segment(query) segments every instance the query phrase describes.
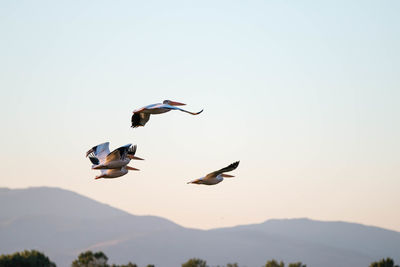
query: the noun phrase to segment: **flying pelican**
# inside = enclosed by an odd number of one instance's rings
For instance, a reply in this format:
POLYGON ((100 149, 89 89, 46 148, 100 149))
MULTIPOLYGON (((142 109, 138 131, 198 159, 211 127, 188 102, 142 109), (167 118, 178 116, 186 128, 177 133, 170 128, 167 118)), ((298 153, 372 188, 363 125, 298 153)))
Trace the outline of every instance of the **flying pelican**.
POLYGON ((122 176, 128 173, 128 170, 133 170, 138 171, 140 170, 129 166, 124 166, 118 169, 101 169, 101 174, 95 177, 95 179, 106 178, 117 178, 122 176))
POLYGON ((86 157, 88 157, 93 164, 91 169, 100 169, 102 174, 98 176, 94 179, 105 178, 114 178, 122 176, 126 174, 130 170, 139 170, 137 169, 126 165, 132 160, 130 159, 143 160, 143 159, 135 156, 137 145, 133 146, 129 144, 120 147, 109 153, 109 142, 106 142, 93 147, 86 153, 86 157))
POLYGON ((239 163, 239 161, 237 161, 224 168, 221 169, 208 174, 204 177, 199 178, 192 181, 188 182, 188 184, 196 184, 213 185, 217 184, 223 181, 224 177, 229 178, 234 176, 226 174, 224 174, 224 172, 228 172, 234 170, 238 167, 239 163))
POLYGON ((132 125, 131 127, 135 128, 140 126, 144 126, 149 120, 151 114, 160 114, 168 112, 172 110, 179 110, 188 113, 192 115, 196 115, 200 114, 203 110, 202 110, 198 112, 192 112, 176 107, 177 106, 187 105, 182 103, 169 100, 164 100, 163 103, 152 104, 133 111, 133 114, 131 119, 132 125))

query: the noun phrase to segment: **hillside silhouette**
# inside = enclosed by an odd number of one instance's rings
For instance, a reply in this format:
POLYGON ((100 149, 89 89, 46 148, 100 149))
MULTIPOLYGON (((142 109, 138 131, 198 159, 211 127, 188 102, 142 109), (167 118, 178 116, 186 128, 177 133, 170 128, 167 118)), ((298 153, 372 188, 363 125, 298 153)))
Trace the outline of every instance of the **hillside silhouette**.
POLYGON ((172 267, 179 266, 188 259, 196 257, 206 259, 210 265, 221 265, 227 262, 237 262, 242 266, 261 266, 269 259, 275 258, 287 262, 301 261, 309 266, 367 266, 377 258, 392 257, 396 262, 400 262, 400 233, 380 228, 345 222, 324 222, 306 219, 269 220, 264 223, 208 230, 187 229, 161 217, 151 216, 136 216, 64 189, 43 187, 24 189, 0 189, 0 252, 7 253, 32 249, 44 252, 59 266, 68 266, 79 253, 86 250, 104 251, 112 262, 119 263, 134 262, 142 266, 150 262, 158 266, 172 267))

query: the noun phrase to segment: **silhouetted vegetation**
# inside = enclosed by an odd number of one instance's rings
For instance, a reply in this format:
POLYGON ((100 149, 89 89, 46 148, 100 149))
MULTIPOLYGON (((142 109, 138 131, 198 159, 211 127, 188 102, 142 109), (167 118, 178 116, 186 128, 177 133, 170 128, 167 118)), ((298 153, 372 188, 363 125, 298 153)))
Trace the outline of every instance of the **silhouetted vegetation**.
POLYGON ((290 263, 289 263, 288 267, 306 267, 308 266, 304 264, 299 261, 300 262, 290 263))
MULTIPOLYGON (((262 267, 284 267, 285 265, 283 261, 282 260, 279 264, 277 261, 273 259, 274 260, 267 261, 267 263, 262 267)), ((301 263, 302 262, 297 262, 295 263, 289 263, 288 267, 306 267, 306 265, 301 263)))
MULTIPOLYGON (((112 267, 137 267, 139 266, 133 263, 129 262, 128 264, 124 265, 116 265, 114 264, 110 266, 112 267)), ((146 267, 150 266, 154 266, 152 265, 149 265, 146 267)))
POLYGON ((399 267, 399 265, 395 265, 393 260, 390 258, 385 258, 387 259, 382 259, 378 262, 375 262, 371 263, 369 267, 399 267))
POLYGON ((287 266, 290 267, 306 267, 306 265, 301 263, 302 262, 298 262, 294 263, 291 263, 287 266))
MULTIPOLYGON (((8 255, 0 255, 0 267, 56 267, 55 263, 51 262, 49 258, 42 253, 35 250, 27 251, 28 250, 8 255)), ((119 265, 114 264, 108 265, 108 257, 101 251, 96 252, 86 251, 79 254, 77 259, 74 260, 71 265, 73 267, 140 267, 136 264, 131 262, 127 264, 119 265)), ((185 267, 209 267, 206 262, 206 261, 199 258, 191 258, 180 266, 185 267)), ((368 267, 400 267, 400 266, 394 264, 393 260, 389 258, 383 259, 378 262, 374 262, 368 267)), ((278 263, 275 259, 267 261, 262 267, 285 267, 283 260, 278 263)), ((289 263, 288 267, 306 267, 306 265, 299 262, 294 263, 289 263)), ((239 267, 239 263, 228 263, 222 267, 239 267)), ((145 267, 156 267, 152 264, 149 264, 145 267)))
MULTIPOLYGON (((17 266, 24 267, 56 267, 56 264, 50 260, 47 256, 40 252, 35 250, 26 251, 5 255, 6 254, 0 255, 0 267, 13 267, 17 266)), ((137 264, 129 262, 128 264, 118 265, 114 264, 110 265, 108 263, 108 257, 101 251, 93 253, 92 251, 87 251, 79 254, 78 258, 73 261, 71 265, 73 267, 138 267, 137 264)), ((197 258, 191 258, 180 266, 185 267, 209 267, 206 262, 207 261, 197 258)), ((395 265, 394 260, 390 258, 386 258, 376 262, 372 262, 368 267, 400 267, 399 265, 395 265)), ((268 261, 261 267, 286 267, 283 261, 278 262, 274 259, 268 261)), ((308 267, 301 262, 296 262, 294 263, 289 263, 287 267, 308 267)), ((227 263, 224 267, 239 267, 238 263, 227 263)), ((149 264, 145 267, 156 267, 152 264, 149 264)))
POLYGON ((13 267, 17 266, 32 267, 55 267, 56 265, 55 263, 51 262, 49 258, 42 253, 35 250, 31 250, 31 251, 26 250, 22 252, 17 252, 13 254, 5 255, 1 255, 0 258, 0 266, 3 267, 13 267))
POLYGON ((274 260, 267 261, 267 263, 263 266, 266 267, 284 267, 284 263, 281 261, 279 264, 277 261, 273 259, 274 260))
POLYGON ((225 265, 222 265, 220 266, 221 265, 213 266, 214 267, 239 267, 238 263, 229 263, 225 265))
POLYGON ((207 267, 206 263, 207 262, 201 259, 195 258, 191 258, 193 259, 190 259, 186 262, 182 264, 182 267, 207 267))
MULTIPOLYGON (((101 251, 93 253, 92 251, 87 251, 80 254, 79 253, 78 259, 77 259, 73 261, 71 266, 74 267, 138 267, 138 265, 134 263, 130 262, 128 264, 118 265, 114 264, 110 265, 106 262, 108 262, 108 257, 102 252, 101 251)), ((149 264, 145 267, 155 267, 154 265, 150 264, 149 264)))
POLYGON ((109 267, 137 267, 139 266, 133 263, 129 262, 128 264, 120 265, 118 265, 114 264, 109 267))
POLYGON ((107 264, 108 258, 103 252, 98 252, 94 253, 91 251, 87 251, 80 254, 79 253, 78 259, 74 260, 72 263, 72 267, 108 267, 109 265, 107 264))

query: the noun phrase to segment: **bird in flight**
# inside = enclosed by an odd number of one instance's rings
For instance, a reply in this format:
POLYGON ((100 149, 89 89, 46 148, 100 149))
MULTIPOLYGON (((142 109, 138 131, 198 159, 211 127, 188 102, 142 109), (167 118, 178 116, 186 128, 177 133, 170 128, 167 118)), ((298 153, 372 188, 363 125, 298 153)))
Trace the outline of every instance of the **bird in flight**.
POLYGON ((188 182, 188 184, 196 184, 213 185, 217 184, 224 180, 224 178, 230 178, 235 176, 225 174, 225 172, 229 172, 234 170, 238 167, 239 163, 239 161, 237 161, 222 169, 212 172, 208 174, 204 177, 199 178, 192 181, 188 182))
POLYGON ((93 147, 85 154, 90 160, 93 164, 91 169, 96 169, 101 170, 101 174, 95 177, 95 179, 104 178, 116 178, 124 175, 128 173, 128 170, 134 170, 138 171, 138 169, 128 166, 129 163, 132 159, 137 160, 144 160, 136 156, 135 155, 137 147, 136 145, 133 146, 129 144, 120 147, 114 150, 110 154, 109 146, 109 142, 106 142, 93 147))
POLYGON ((144 107, 134 110, 132 115, 131 122, 132 123, 131 127, 135 128, 141 126, 145 126, 145 124, 149 121, 151 113, 152 114, 160 114, 168 112, 172 110, 177 110, 188 113, 192 115, 196 115, 200 114, 203 110, 202 110, 198 112, 192 112, 176 107, 177 106, 187 105, 182 103, 169 100, 164 100, 163 103, 159 103, 148 105, 144 107))

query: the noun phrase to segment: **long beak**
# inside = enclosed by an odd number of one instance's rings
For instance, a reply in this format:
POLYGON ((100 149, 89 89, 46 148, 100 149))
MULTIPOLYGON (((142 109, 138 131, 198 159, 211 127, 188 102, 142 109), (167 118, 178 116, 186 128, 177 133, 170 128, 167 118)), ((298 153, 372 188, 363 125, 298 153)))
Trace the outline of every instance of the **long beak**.
POLYGON ((186 105, 186 104, 178 102, 172 101, 170 101, 169 104, 173 106, 181 106, 186 105))
POLYGON ((236 176, 225 174, 223 174, 220 176, 228 178, 234 177, 236 176))
POLYGON ((101 164, 99 165, 92 166, 92 169, 97 169, 95 170, 100 169, 104 169, 104 165, 101 164))
POLYGON ((141 171, 139 169, 128 166, 125 168, 128 170, 141 171))
POLYGON ((143 160, 145 159, 136 156, 130 155, 128 154, 127 156, 132 160, 143 160))
POLYGON ((98 175, 100 176, 96 176, 95 179, 98 179, 103 178, 103 175, 98 175))

